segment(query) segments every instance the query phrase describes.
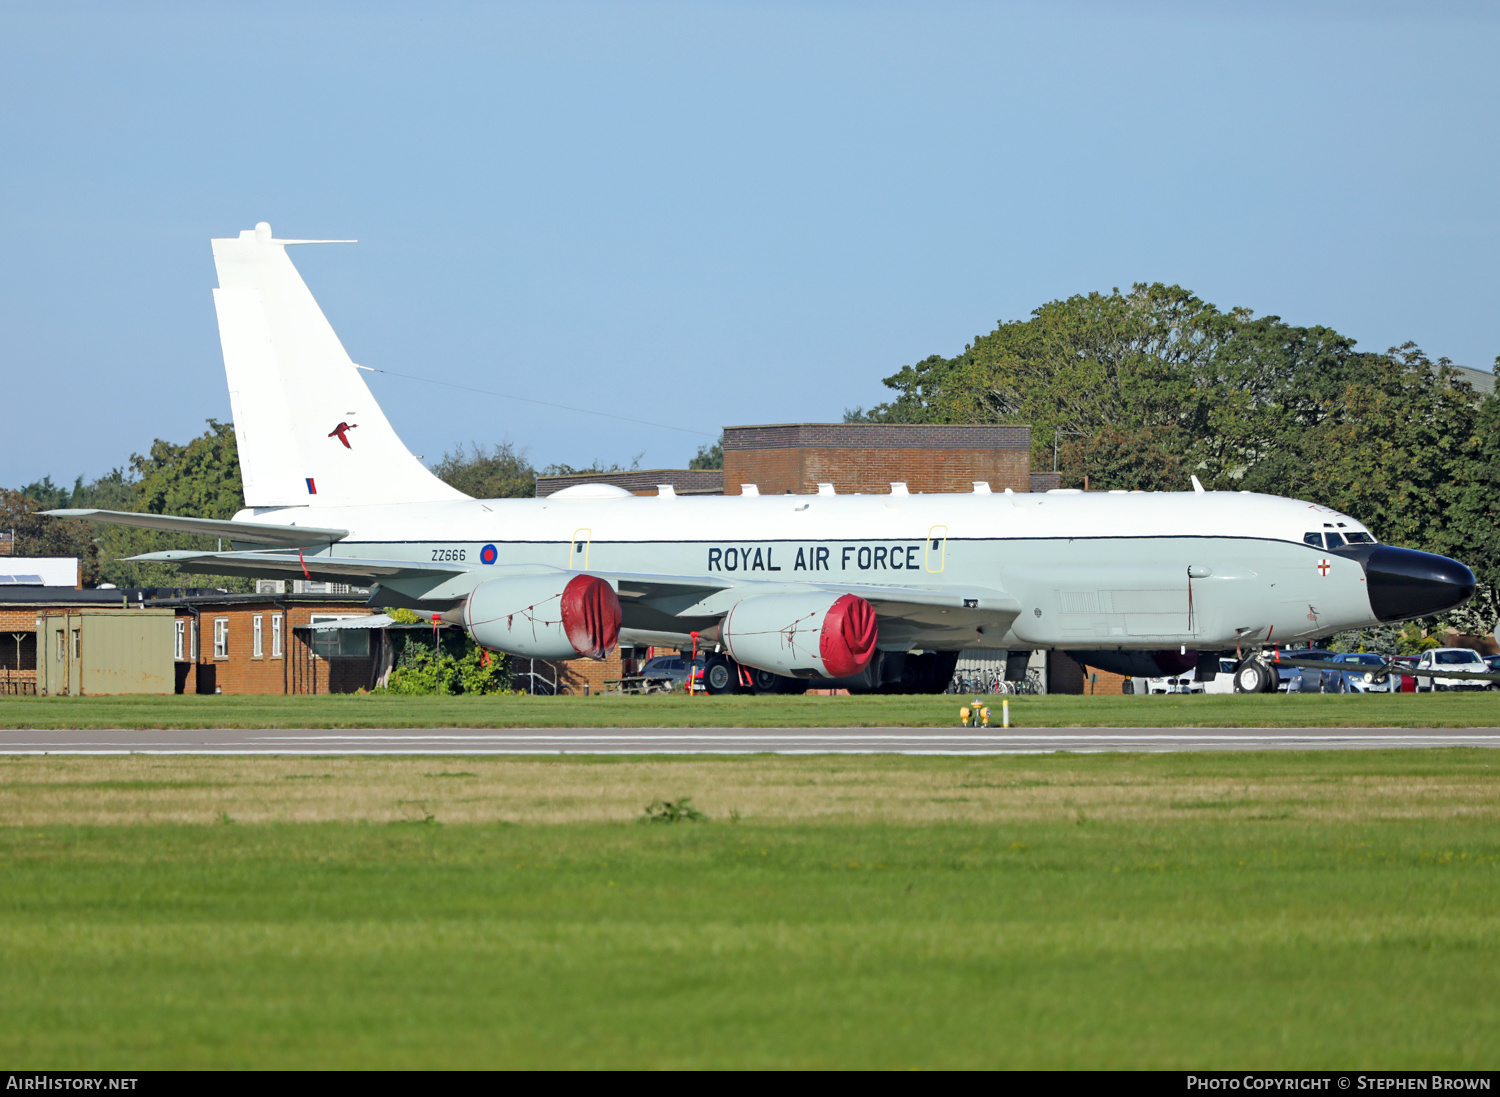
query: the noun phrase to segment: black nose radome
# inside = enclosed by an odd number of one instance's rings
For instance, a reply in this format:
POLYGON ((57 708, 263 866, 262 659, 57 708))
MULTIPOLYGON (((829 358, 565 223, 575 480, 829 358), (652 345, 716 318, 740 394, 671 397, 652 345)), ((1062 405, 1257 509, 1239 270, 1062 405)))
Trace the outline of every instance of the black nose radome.
POLYGON ((1386 545, 1378 545, 1363 562, 1366 573, 1369 599, 1375 616, 1382 621, 1392 622, 1433 615, 1461 605, 1472 597, 1476 588, 1476 580, 1469 568, 1459 562, 1439 555, 1386 545))

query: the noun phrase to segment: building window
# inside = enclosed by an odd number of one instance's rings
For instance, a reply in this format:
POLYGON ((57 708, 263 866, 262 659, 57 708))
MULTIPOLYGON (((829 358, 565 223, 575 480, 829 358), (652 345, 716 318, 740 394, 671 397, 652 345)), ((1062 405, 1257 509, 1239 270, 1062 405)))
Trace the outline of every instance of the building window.
POLYGON ((194 617, 190 624, 190 636, 188 660, 196 662, 200 654, 199 631, 199 622, 197 617, 194 617))
POLYGON ((73 629, 71 633, 72 639, 72 647, 73 657, 77 659, 81 658, 81 629, 73 629))
POLYGON ((319 629, 317 625, 365 615, 311 615, 310 622, 313 629, 313 648, 315 655, 325 658, 346 657, 368 657, 370 652, 369 629, 319 629))
POLYGON ((257 613, 253 618, 253 626, 252 653, 255 658, 263 658, 263 615, 257 613))
POLYGON ((181 661, 185 660, 186 640, 186 622, 180 619, 175 622, 174 649, 174 660, 181 661))
POLYGON ((272 619, 272 629, 271 654, 273 658, 280 658, 283 653, 283 641, 282 637, 283 621, 283 615, 274 615, 272 619))
POLYGON ((56 656, 59 661, 67 660, 66 634, 64 630, 60 629, 56 631, 56 656))
POLYGON ((214 658, 219 659, 228 658, 228 640, 229 622, 228 618, 214 618, 214 658))

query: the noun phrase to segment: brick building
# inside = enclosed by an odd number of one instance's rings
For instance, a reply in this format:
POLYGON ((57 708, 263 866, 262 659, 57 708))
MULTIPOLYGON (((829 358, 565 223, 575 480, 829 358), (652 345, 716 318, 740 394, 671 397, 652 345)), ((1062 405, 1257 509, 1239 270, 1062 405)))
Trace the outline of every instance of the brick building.
POLYGON ((217 594, 160 600, 150 604, 171 606, 176 613, 173 647, 178 693, 223 694, 301 694, 346 693, 374 686, 388 664, 388 643, 382 629, 345 628, 321 631, 314 628, 318 623, 373 616, 364 594, 248 595, 217 594))
POLYGON ((986 481, 994 491, 1044 491, 1061 486, 1059 474, 1030 472, 1030 426, 915 425, 855 423, 801 423, 724 427, 724 470, 659 469, 537 477, 536 495, 541 498, 584 483, 607 483, 644 496, 657 495, 659 485, 670 484, 678 495, 741 494, 743 484, 756 484, 761 494, 813 494, 819 483, 832 483, 839 493, 886 493, 892 481, 905 482, 911 492, 970 492, 975 481, 986 481))
POLYGON ((724 493, 741 494, 743 484, 756 484, 761 494, 815 494, 818 483, 831 483, 839 493, 885 493, 891 482, 905 482, 911 492, 968 492, 975 482, 987 482, 994 491, 1026 492, 1055 486, 1049 473, 1035 485, 1030 469, 1030 426, 968 426, 842 423, 798 423, 724 428, 724 493))
POLYGON ((66 658, 98 672, 114 657, 96 648, 86 651, 89 623, 74 619, 102 613, 171 612, 171 628, 160 633, 174 671, 169 685, 178 693, 281 694, 348 692, 372 686, 388 666, 388 647, 383 629, 315 630, 317 623, 372 615, 363 594, 239 595, 213 591, 162 591, 17 587, 0 589, 0 694, 37 694, 39 636, 62 628, 67 644, 66 658))
POLYGON ((724 480, 722 470, 653 469, 606 473, 592 473, 552 476, 538 476, 536 482, 536 497, 546 497, 566 488, 584 484, 605 483, 621 487, 639 496, 656 496, 660 485, 670 484, 677 495, 722 495, 724 480))

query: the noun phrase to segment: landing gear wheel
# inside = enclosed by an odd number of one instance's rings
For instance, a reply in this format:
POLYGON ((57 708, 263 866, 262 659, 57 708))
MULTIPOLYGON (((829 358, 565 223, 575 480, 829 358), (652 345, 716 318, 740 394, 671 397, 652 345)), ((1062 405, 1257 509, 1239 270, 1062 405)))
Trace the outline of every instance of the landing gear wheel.
POLYGON ((775 694, 780 692, 781 677, 772 672, 753 668, 750 672, 753 692, 757 695, 775 694))
POLYGON ((711 695, 731 694, 740 693, 739 666, 720 654, 711 658, 704 671, 703 679, 707 693, 711 695))
POLYGON ((1249 659, 1244 661, 1236 668, 1234 678, 1234 692, 1239 693, 1259 693, 1271 691, 1274 687, 1274 673, 1263 663, 1256 659, 1249 659))
POLYGON ((779 694, 793 692, 802 692, 797 687, 802 684, 798 680, 778 675, 772 672, 759 669, 751 669, 752 691, 757 695, 779 694))

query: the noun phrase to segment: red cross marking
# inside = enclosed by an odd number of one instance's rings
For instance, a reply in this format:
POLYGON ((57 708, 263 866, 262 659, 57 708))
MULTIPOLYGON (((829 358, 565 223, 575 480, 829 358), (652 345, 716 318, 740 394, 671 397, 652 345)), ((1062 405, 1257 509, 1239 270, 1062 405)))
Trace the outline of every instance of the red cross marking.
POLYGON ((1331 569, 1331 563, 1326 559, 1321 559, 1318 564, 1317 568, 1322 576, 1326 577, 1331 569))

